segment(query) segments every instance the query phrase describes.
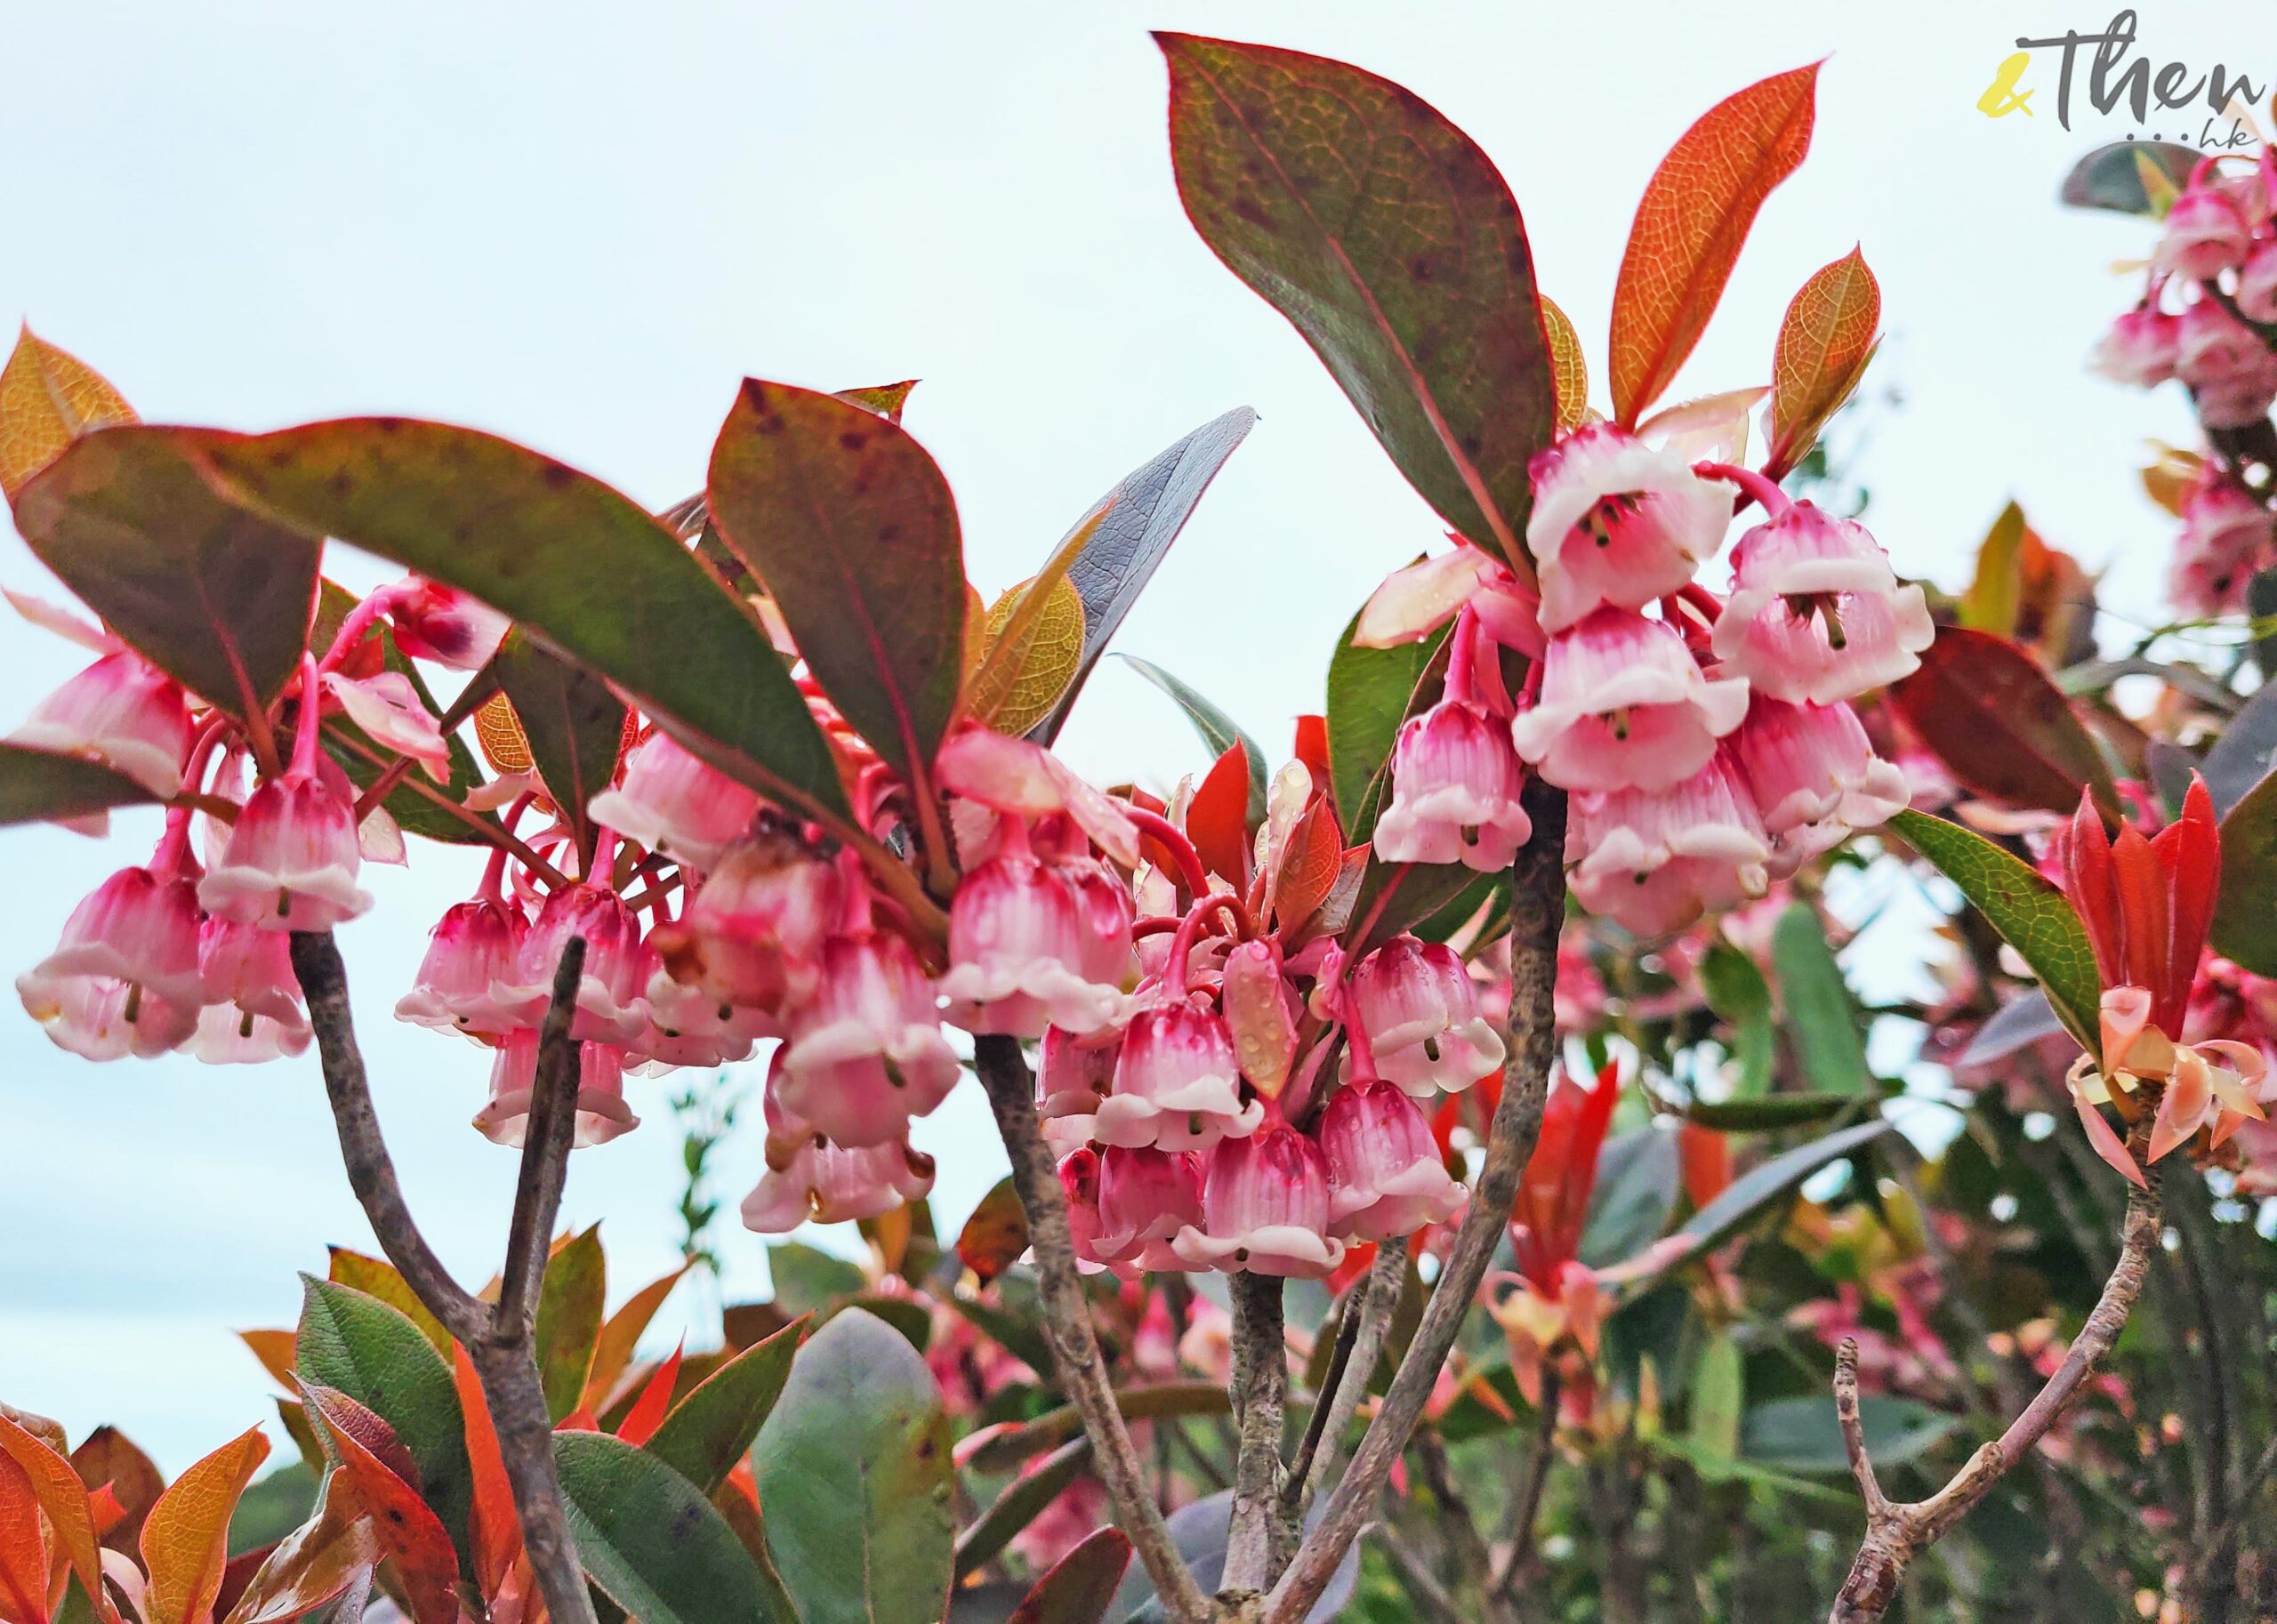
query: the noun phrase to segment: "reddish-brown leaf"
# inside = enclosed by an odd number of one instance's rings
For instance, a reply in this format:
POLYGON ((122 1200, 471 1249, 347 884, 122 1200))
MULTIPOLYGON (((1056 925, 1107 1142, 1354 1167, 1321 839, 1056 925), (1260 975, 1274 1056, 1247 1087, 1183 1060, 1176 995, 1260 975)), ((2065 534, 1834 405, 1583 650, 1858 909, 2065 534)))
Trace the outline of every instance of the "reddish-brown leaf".
POLYGON ((1332 808, 1324 795, 1316 795, 1294 828, 1283 852, 1274 888, 1274 912, 1283 929, 1292 932, 1302 927, 1331 893, 1342 866, 1344 849, 1332 808))
POLYGON ((2092 789, 2107 816, 2117 816, 2117 805, 2110 773, 2093 739, 2062 694, 2032 657, 2005 638, 1959 628, 1941 628, 1917 670, 1888 690, 1892 704, 1963 784, 1975 793, 2021 807, 2066 813, 2077 808, 2082 787, 2092 789))
POLYGON ((338 1390, 310 1384, 303 1388, 311 1407, 331 1437, 341 1461, 341 1475, 334 1481, 334 1493, 345 1493, 370 1521, 382 1549, 392 1559, 415 1624, 455 1624, 459 1609, 455 1592, 460 1572, 455 1552, 442 1522, 406 1479, 410 1458, 398 1447, 401 1469, 367 1444, 375 1422, 383 1432, 385 1424, 338 1390))
POLYGON ((266 1552, 227 1612, 225 1624, 284 1624, 324 1606, 345 1593, 359 1574, 375 1566, 382 1556, 374 1526, 352 1492, 334 1492, 342 1477, 336 1471, 326 1479, 316 1516, 266 1552))
POLYGON ((582 1406, 598 1411, 606 1409, 640 1338, 668 1296, 688 1271, 685 1266, 642 1287, 607 1318, 596 1343, 582 1406))
POLYGON ((100 1538, 103 1547, 131 1555, 136 1551, 144 1524, 165 1488, 165 1481, 147 1455, 117 1429, 104 1426, 91 1433, 69 1455, 74 1470, 91 1491, 108 1488, 123 1515, 100 1538))
POLYGON ((1206 870, 1239 889, 1247 884, 1251 843, 1246 819, 1250 793, 1250 771, 1245 746, 1238 739, 1219 758, 1195 791, 1186 813, 1186 831, 1206 870))
POLYGON ((10 1418, 0 1415, 0 1452, 21 1472, 33 1499, 49 1525, 51 1544, 67 1561, 104 1617, 111 1615, 101 1585, 95 1516, 86 1486, 65 1457, 10 1418))
POLYGON ((226 1566, 228 1526, 241 1493, 270 1448, 265 1435, 256 1427, 188 1467, 158 1498, 143 1525, 139 1544, 149 1581, 143 1611, 144 1624, 208 1624, 226 1566))
POLYGON ((1654 174, 1640 201, 1618 276, 1611 319, 1610 384, 1616 416, 1632 426, 1671 383, 1711 317, 1759 207, 1769 192, 1800 164, 1811 140, 1816 64, 1760 80, 1710 109, 1680 138, 1654 174))
POLYGON ((1131 1541, 1116 1528, 1101 1528, 1082 1540, 1041 1578, 1012 1612, 1007 1624, 1096 1624, 1106 1616, 1132 1554, 1131 1541))
POLYGON ((1876 348, 1882 304, 1879 285, 1858 248, 1819 270, 1804 284, 1787 310, 1774 349, 1768 477, 1776 480, 1803 460, 1824 426, 1855 390, 1876 348))
POLYGON ((955 1245, 959 1258, 985 1283, 994 1279, 1025 1252, 1030 1241, 1026 1215, 1010 1178, 1002 1180, 985 1195, 960 1233, 955 1245))

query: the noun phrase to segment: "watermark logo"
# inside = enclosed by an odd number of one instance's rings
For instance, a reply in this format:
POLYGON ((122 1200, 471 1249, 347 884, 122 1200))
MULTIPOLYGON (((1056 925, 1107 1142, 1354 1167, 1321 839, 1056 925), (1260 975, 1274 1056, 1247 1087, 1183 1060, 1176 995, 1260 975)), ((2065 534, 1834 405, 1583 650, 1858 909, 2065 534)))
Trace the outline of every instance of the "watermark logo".
POLYGON ((2138 50, 2138 18, 2132 9, 2119 12, 2100 33, 2074 30, 2047 38, 2018 37, 1975 104, 1980 113, 1995 119, 2018 113, 2037 117, 2038 84, 2052 68, 2055 76, 2054 109, 2058 125, 2069 132, 2075 114, 2128 118, 2135 127, 2128 133, 2218 151, 2251 146, 2257 139, 2240 113, 2266 100, 2271 78, 2255 79, 2219 60, 2201 68, 2179 59, 2162 60, 2147 50, 2138 50))

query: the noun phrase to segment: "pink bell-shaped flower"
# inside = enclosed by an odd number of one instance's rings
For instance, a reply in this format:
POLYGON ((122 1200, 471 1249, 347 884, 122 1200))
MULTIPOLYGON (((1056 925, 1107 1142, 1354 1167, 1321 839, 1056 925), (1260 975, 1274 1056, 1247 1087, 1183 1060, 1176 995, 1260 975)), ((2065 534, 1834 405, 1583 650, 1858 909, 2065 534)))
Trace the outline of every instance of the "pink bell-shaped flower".
POLYGON ((1003 844, 997 855, 965 875, 952 904, 949 923, 949 968, 937 984, 948 1021, 970 1032, 1038 1039, 1050 1024, 1082 1036, 1118 1023, 1127 1004, 1119 986, 1087 977, 1084 912, 1066 879, 1030 853, 1022 824, 1008 816, 1002 824, 1003 844))
POLYGON ((521 1026, 535 1029, 542 1021, 551 999, 553 980, 566 945, 573 936, 584 938, 585 954, 571 1035, 583 1042, 627 1046, 640 1040, 649 1019, 645 993, 657 961, 654 951, 643 941, 638 916, 614 890, 579 881, 550 893, 522 941, 517 958, 516 978, 521 999, 521 1026))
POLYGON ((770 1085, 765 1101, 768 1125, 767 1170, 740 1206, 744 1226, 760 1234, 787 1234, 808 1221, 830 1224, 873 1218, 929 1194, 934 1180, 934 1161, 898 1139, 857 1149, 842 1147, 782 1106, 770 1085))
POLYGON ((1203 1224, 1202 1177, 1198 1159, 1191 1154, 1149 1147, 1111 1146, 1101 1152, 1094 1252, 1100 1262, 1142 1270, 1179 1271, 1184 1266, 1171 1246, 1183 1228, 1203 1224))
MULTIPOLYGON (((22 1005, 58 1046, 90 1060, 149 1057, 179 1046, 195 1032, 205 993, 198 965, 199 915, 195 886, 179 873, 164 844, 150 868, 126 868, 113 874, 73 910, 55 950, 16 980, 22 1005)), ((179 834, 170 829, 168 845, 178 845, 179 834)))
POLYGON ((1409 1234, 1427 1225, 1447 1222, 1467 1201, 1467 1189, 1446 1170, 1423 1112, 1404 1091, 1385 1081, 1363 1079, 1340 1089, 1327 1104, 1318 1130, 1328 1175, 1330 1232, 1340 1238, 1380 1241, 1409 1234))
POLYGON ((412 658, 429 660, 459 671, 477 671, 496 654, 511 624, 509 619, 461 591, 415 575, 385 590, 385 604, 398 649, 412 658))
POLYGON ((765 1010, 724 1003, 702 988, 678 984, 659 968, 651 977, 645 996, 650 1024, 632 1049, 642 1060, 637 1069, 645 1075, 680 1066, 712 1068, 749 1059, 759 1039, 781 1035, 780 1025, 765 1010))
POLYGON ((398 671, 382 671, 367 678, 353 678, 337 671, 322 673, 323 694, 377 745, 414 759, 436 783, 448 783, 451 771, 450 750, 437 719, 428 709, 408 676, 398 671))
POLYGON ((633 841, 687 866, 707 872, 715 867, 729 847, 745 834, 760 802, 758 794, 707 764, 664 732, 655 732, 635 747, 626 760, 621 783, 593 796, 587 809, 592 819, 633 841))
POLYGON ((1717 741, 1734 730, 1747 712, 1748 685, 1744 679, 1709 679, 1673 627, 1629 610, 1601 607, 1549 640, 1539 701, 1514 718, 1510 728, 1517 753, 1550 783, 1573 791, 1665 788, 1701 769, 1715 753, 1717 741))
POLYGON ((929 1114, 945 1097, 959 1078, 959 1063, 943 1032, 930 986, 908 945, 889 931, 833 938, 823 951, 817 992, 793 1011, 776 1084, 784 1109, 845 1148, 864 1149, 905 1138, 911 1118, 929 1114))
POLYGON ((1087 858, 1056 864, 1056 871, 1074 898, 1079 924, 1079 971, 1086 980, 1101 986, 1120 989, 1132 978, 1137 966, 1133 940, 1134 908, 1130 890, 1099 862, 1087 858))
POLYGON ((1428 944, 1404 933, 1367 956, 1354 970, 1349 989, 1351 1018, 1367 1049, 1375 1073, 1413 1096, 1428 1098, 1436 1089, 1457 1093, 1499 1070, 1506 1056, 1505 1042, 1480 1011, 1476 987, 1458 954, 1443 944, 1428 944))
POLYGON ((1058 1169, 1069 1229, 1071 1246, 1082 1271, 1087 1274, 1101 1273, 1110 1266, 1096 1249, 1101 1224, 1099 1210, 1101 1158, 1098 1149, 1085 1143, 1071 1149, 1059 1159, 1058 1169))
POLYGON ((2088 363, 2093 371, 2117 382, 2138 388, 2151 388, 2173 379, 2179 342, 2178 318, 2147 302, 2120 316, 2091 353, 2088 363))
POLYGON ((2246 428, 2266 415, 2277 393, 2277 358, 2257 336, 2209 298, 2201 298, 2184 311, 2178 321, 2176 374, 2191 389, 2201 421, 2208 428, 2246 428))
POLYGON ((2249 256, 2239 273, 2235 299, 2241 311, 2251 320, 2261 322, 2277 321, 2277 237, 2263 241, 2249 256))
POLYGON ((1850 705, 1794 705, 1758 697, 1733 742, 1733 752, 1774 847, 1774 870, 1783 873, 1838 844, 1853 830, 1878 826, 1910 802, 1910 791, 1902 768, 1874 755, 1870 739, 1850 705))
POLYGON ((307 1049, 313 1033, 302 1003, 286 935, 216 918, 207 918, 201 929, 200 972, 207 1003, 187 1049, 206 1064, 250 1064, 300 1055, 307 1049))
POLYGON ((2174 607, 2187 614, 2213 617, 2242 612, 2247 607, 2247 590, 2255 575, 2273 563, 2273 548, 2277 546, 2277 519, 2262 502, 2225 477, 2216 474, 2200 480, 2185 501, 2181 528, 2168 559, 2168 591, 2174 607))
POLYGON ((413 988, 395 1006, 398 1018, 439 1031, 461 1033, 479 1042, 498 1038, 527 1025, 528 997, 519 981, 518 964, 526 927, 519 912, 496 897, 480 896, 452 905, 433 929, 413 988))
POLYGON ((1531 819, 1519 801, 1525 776, 1507 728, 1490 720, 1469 703, 1444 700, 1402 725, 1393 756, 1391 796, 1372 832, 1375 850, 1387 862, 1460 863, 1483 872, 1505 869, 1532 832, 1531 819))
MULTIPOLYGON (((509 1035, 498 1048, 493 1067, 490 1100, 472 1121, 484 1138, 503 1146, 518 1148, 524 1143, 535 1088, 540 1049, 540 1033, 524 1029, 509 1035)), ((638 1127, 639 1120, 624 1099, 624 1052, 614 1045, 583 1041, 579 1049, 580 1071, 572 1148, 583 1148, 605 1143, 638 1127)))
POLYGON ((1747 533, 1734 549, 1734 586, 1711 634, 1714 651, 1733 673, 1748 678, 1755 693, 1793 703, 1831 703, 1885 685, 1914 671, 1935 631, 1919 586, 1899 583, 1887 554, 1862 525, 1827 514, 1807 501, 1790 502, 1774 488, 1750 475, 1751 485, 1762 486, 1772 518, 1747 533))
POLYGON ((845 903, 840 871, 782 832, 768 830, 736 844, 708 872, 680 921, 657 926, 651 939, 670 974, 683 984, 699 986, 727 1002, 762 1009, 780 1017, 791 1004, 812 993, 823 941, 835 927, 845 903))
POLYGON ((1343 1260, 1345 1242, 1330 1235, 1330 1175, 1319 1144, 1277 1122, 1248 1138, 1223 1141, 1210 1154, 1204 1183, 1202 1223, 1183 1227, 1172 1242, 1175 1255, 1190 1267, 1309 1278, 1324 1277, 1343 1260))
POLYGON ((1565 853, 1570 886, 1586 907, 1643 937, 1663 935, 1692 923, 1708 911, 1765 893, 1773 846, 1753 802, 1725 753, 1718 758, 1694 778, 1667 792, 1625 791, 1574 797, 1565 853))
POLYGON ((2212 280, 2242 263, 2251 245, 2251 233, 2236 201, 2225 191, 2214 187, 2193 186, 2174 200, 2166 215, 2152 262, 2159 272, 2194 280, 2212 280))
POLYGON ((40 702, 25 722, 8 736, 12 743, 96 761, 135 781, 157 798, 170 800, 182 788, 184 762, 192 734, 186 697, 181 686, 135 652, 121 649, 98 660, 40 702))
POLYGON ((1732 512, 1727 494, 1697 475, 1685 455, 1647 445, 1626 430, 1606 422, 1580 427, 1533 457, 1529 469, 1535 494, 1525 538, 1540 574, 1541 631, 1555 634, 1605 602, 1635 610, 1692 581, 1701 563, 1718 551, 1732 512))
POLYGON ((297 734, 289 769, 258 784, 239 810, 220 859, 198 884, 197 901, 210 913, 270 930, 310 932, 327 930, 369 910, 374 898, 355 884, 362 856, 355 811, 347 779, 318 748, 320 703, 313 659, 304 655, 297 734))
POLYGON ((1222 1138, 1244 1137, 1256 1130, 1265 1113, 1262 1100, 1244 1097, 1231 1035, 1221 1017, 1182 1001, 1164 1001, 1141 1009, 1130 1021, 1118 1055, 1113 1090, 1100 1104, 1094 1118, 1094 1137, 1104 1145, 1130 1147, 1156 1146, 1165 1150, 1206 1150, 1222 1138))

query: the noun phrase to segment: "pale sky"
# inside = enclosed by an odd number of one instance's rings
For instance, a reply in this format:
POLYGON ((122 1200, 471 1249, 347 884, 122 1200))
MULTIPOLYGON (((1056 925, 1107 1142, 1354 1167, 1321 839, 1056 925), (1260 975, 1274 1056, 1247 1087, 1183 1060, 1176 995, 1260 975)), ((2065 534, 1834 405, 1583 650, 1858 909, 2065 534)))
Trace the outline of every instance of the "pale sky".
MULTIPOLYGON (((2104 25, 2096 5, 1346 3, 967 4, 315 6, 90 4, 11 10, 0 149, 11 155, 0 307, 108 374, 147 418, 260 429, 344 414, 402 413, 481 425, 567 458, 658 508, 696 488, 718 422, 746 373, 828 389, 921 377, 905 422, 944 466, 961 503, 972 579, 989 594, 1023 576, 1098 494, 1187 430, 1241 403, 1262 414, 1118 640, 1215 696, 1276 751, 1319 690, 1335 632, 1380 575, 1436 541, 1437 529, 1294 332, 1219 265, 1187 225, 1171 187, 1155 26, 1265 41, 1345 58, 1404 82, 1465 127, 1502 166, 1525 213, 1543 287, 1575 318, 1598 376, 1613 271, 1639 189, 1670 141, 1715 100, 1759 76, 1829 54, 1812 156, 1767 205, 1711 330, 1671 398, 1766 382, 1778 316, 1806 276, 1860 242, 1884 289, 1887 330, 1863 461, 1873 527, 1904 572, 1958 586, 1973 542, 2010 496, 2137 607, 2152 604, 2170 524, 2141 496, 2133 471, 2144 438, 2191 439, 2180 398, 2133 396, 2085 374, 2081 357, 2132 292, 2108 267, 2148 248, 2139 224, 2059 211, 2053 193, 2074 156, 2128 129, 2075 103, 2072 133, 2056 127, 2050 60, 2034 116, 1987 119, 1975 104, 2015 39, 2104 25)), ((229 1331, 289 1322, 326 1242, 372 1244, 340 1171, 313 1058, 261 1068, 81 1062, 55 1049, 11 1003, 0 1029, 0 1398, 85 1428, 114 1420, 175 1469, 265 1413, 267 1382, 229 1331)), ((475 1049, 390 1020, 434 916, 473 885, 472 857, 415 846, 411 871, 374 871, 382 908, 342 932, 375 1088, 414 1210, 461 1276, 478 1282, 496 1265, 514 1161, 468 1129, 487 1072, 475 1049)), ((618 1296, 672 1261, 679 1150, 658 1083, 632 1085, 648 1128, 574 1163, 565 1216, 607 1221, 618 1296)), ((1166 785, 1205 758, 1170 703, 1110 661, 1077 709, 1063 748, 1085 773, 1166 785)), ((44 953, 76 897, 146 851, 152 819, 126 817, 107 848, 48 829, 12 830, 11 975, 44 953)), ((2277 25, 2248 9, 2138 4, 2144 52, 2271 76, 2277 25)), ((937 1208, 952 1227, 1002 1166, 970 1084, 917 1137, 942 1159, 937 1208)), ((3 728, 76 666, 76 650, 20 623, 0 631, 3 728)), ((728 1229, 730 1292, 764 1286, 760 1242, 728 1229)), ((0 584, 57 591, 14 537, 0 542, 0 584)), ((731 1210, 760 1161, 748 1134, 725 1152, 731 1210)))

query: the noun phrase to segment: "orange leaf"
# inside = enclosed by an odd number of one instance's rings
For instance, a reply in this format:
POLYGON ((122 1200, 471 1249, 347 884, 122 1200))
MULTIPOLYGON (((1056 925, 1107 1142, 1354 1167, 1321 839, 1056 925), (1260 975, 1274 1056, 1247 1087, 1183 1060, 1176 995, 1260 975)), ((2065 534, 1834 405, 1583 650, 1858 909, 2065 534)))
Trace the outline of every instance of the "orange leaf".
POLYGON ((1569 430, 1580 424, 1588 416, 1588 369, 1583 348, 1571 318, 1549 298, 1541 295, 1539 300, 1552 365, 1557 427, 1569 430))
POLYGON ((92 430, 140 421, 113 385, 74 357, 35 336, 27 325, 0 376, 0 490, 12 503, 19 490, 82 434, 92 430))
POLYGON ((656 1369, 618 1427, 616 1436, 637 1446, 647 1443, 668 1414, 683 1358, 685 1338, 671 1355, 656 1369))
POLYGON ((393 1559, 411 1615, 417 1624, 455 1624, 459 1610, 455 1589, 460 1574, 455 1553, 443 1524, 408 1481, 366 1443, 377 1419, 338 1390, 307 1383, 303 1388, 312 1411, 329 1432, 342 1465, 332 1492, 346 1494, 369 1518, 382 1549, 393 1559))
POLYGON ((295 1334, 293 1331, 279 1329, 240 1331, 237 1335, 269 1374, 288 1389, 294 1385, 295 1334))
POLYGON ((20 1469, 51 1532, 52 1543, 66 1557, 102 1617, 112 1616, 101 1584, 95 1520, 87 1489, 65 1457, 7 1417, 0 1415, 0 1451, 20 1469))
POLYGON ((1189 802, 1185 819, 1186 832, 1207 870, 1238 889, 1247 885, 1250 841, 1246 821, 1250 791, 1250 776, 1245 746, 1237 739, 1210 770, 1189 802))
POLYGON ((1304 925, 1333 888, 1342 864, 1343 848, 1335 816, 1326 797, 1319 795, 1304 812, 1283 850, 1274 890, 1274 912, 1283 931, 1292 931, 1304 925))
POLYGON ((45 1624, 50 1616, 49 1590, 50 1548, 48 1535, 28 1473, 11 1456, 0 1453, 0 1616, 17 1624, 45 1624))
POLYGON ((352 1492, 334 1492, 342 1476, 337 1470, 326 1477, 316 1516, 270 1548, 250 1577, 227 1617, 227 1624, 283 1624, 323 1607, 346 1592, 360 1573, 375 1567, 382 1556, 374 1527, 352 1492))
POLYGON ((149 1584, 143 1612, 145 1624, 208 1624, 227 1562, 227 1536, 230 1516, 253 1473, 270 1450, 267 1436, 256 1427, 190 1466, 157 1499, 141 1534, 141 1549, 149 1584))
POLYGON ((1030 1238, 1026 1214, 1008 1175, 985 1194, 960 1232, 955 1247, 958 1258, 985 1284, 997 1277, 1027 1250, 1030 1238))
POLYGON ((1859 248, 1815 272, 1798 291, 1785 313, 1774 351, 1770 460, 1766 474, 1775 480, 1799 462, 1825 425, 1854 391, 1875 349, 1881 310, 1880 290, 1859 248))
POLYGON ((607 1319, 597 1341, 582 1405, 597 1411, 606 1409, 618 1379, 623 1376, 639 1340, 662 1305, 688 1270, 686 1265, 643 1287, 607 1319))
POLYGON ((1757 213, 1770 190, 1798 165, 1809 147, 1817 64, 1763 79, 1713 108, 1680 138, 1654 174, 1640 202, 1619 271, 1611 320, 1610 373, 1613 402, 1620 422, 1631 426, 1668 387, 1694 347, 1716 307, 1757 213))
POLYGON ((464 1419, 472 1488, 471 1545, 476 1586, 486 1602, 495 1597, 522 1548, 520 1529, 509 1480, 485 1394, 466 1349, 455 1343, 452 1349, 454 1379, 464 1419))

